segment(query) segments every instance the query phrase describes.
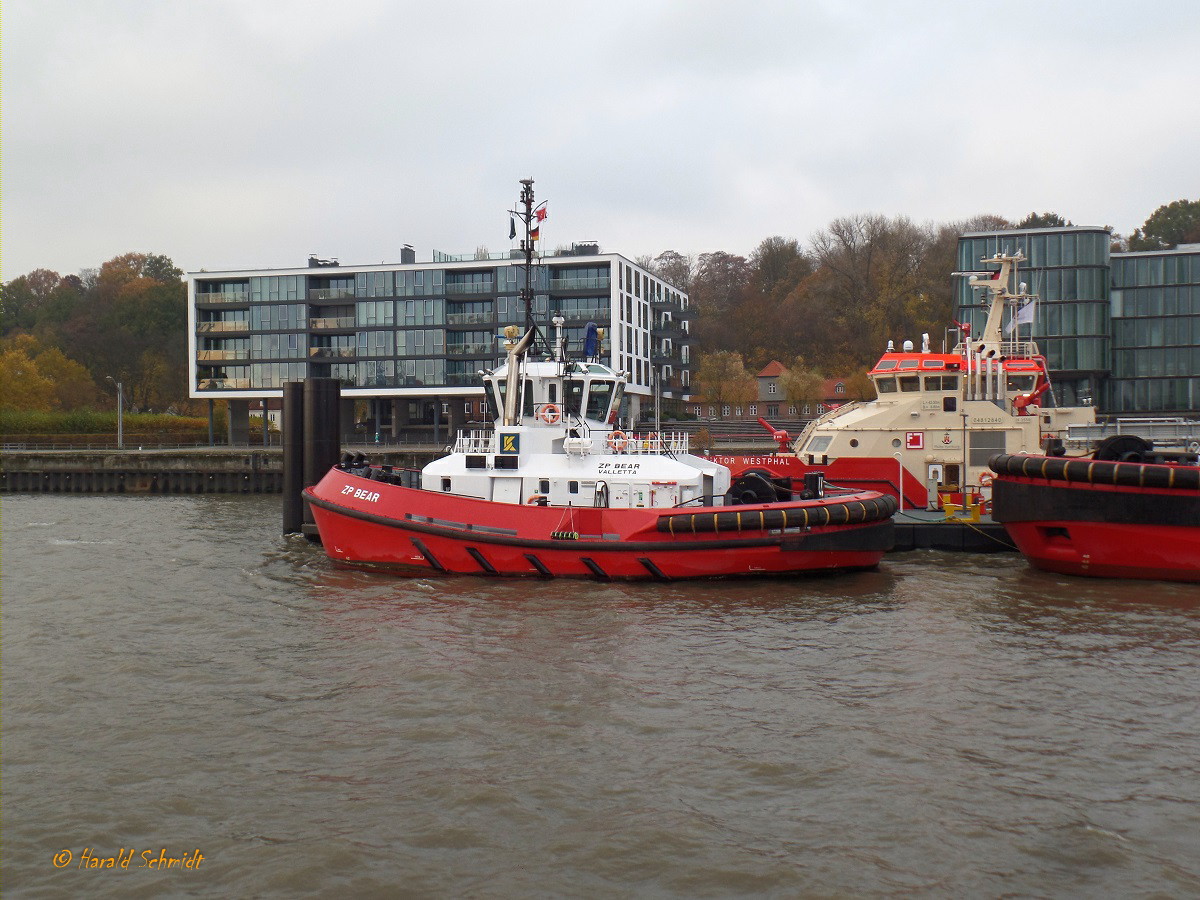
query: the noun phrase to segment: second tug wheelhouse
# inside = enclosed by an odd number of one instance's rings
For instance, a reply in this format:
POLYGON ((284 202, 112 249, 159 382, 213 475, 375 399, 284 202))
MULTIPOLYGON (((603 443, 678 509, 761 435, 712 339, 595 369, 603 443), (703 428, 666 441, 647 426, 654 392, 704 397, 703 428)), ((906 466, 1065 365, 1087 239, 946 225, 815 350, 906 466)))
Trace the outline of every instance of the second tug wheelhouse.
MULTIPOLYGON (((405 486, 396 472, 346 460, 305 493, 327 554, 338 563, 412 573, 649 579, 791 574, 875 567, 893 542, 894 499, 871 490, 826 495, 822 478, 814 472, 801 491, 752 473, 733 478, 727 467, 688 453, 687 434, 627 434, 616 427, 627 376, 601 361, 603 331, 590 324, 582 353, 573 359, 562 335, 563 318, 555 316, 553 340, 545 339, 529 315, 524 332, 511 325, 504 332, 505 362, 496 371, 481 373, 495 423, 491 429, 459 435, 451 453, 422 469, 419 488, 405 486)), ((519 215, 526 223, 526 266, 532 266, 531 224, 537 220, 531 180, 524 180, 519 215)))

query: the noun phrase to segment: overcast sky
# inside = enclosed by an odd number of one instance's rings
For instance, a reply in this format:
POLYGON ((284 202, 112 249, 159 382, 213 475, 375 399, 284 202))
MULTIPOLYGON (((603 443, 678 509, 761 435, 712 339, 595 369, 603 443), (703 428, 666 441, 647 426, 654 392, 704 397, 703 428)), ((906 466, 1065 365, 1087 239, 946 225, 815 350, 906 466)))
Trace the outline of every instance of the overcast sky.
POLYGON ((1200 2, 926 2, 819 0, 784 2, 406 2, 387 0, 5 0, 3 24, 3 280, 43 267, 67 274, 134 250, 165 254, 184 270, 302 266, 310 253, 351 263, 394 262, 407 242, 427 261, 433 249, 455 253, 509 248, 507 215, 526 176, 549 205, 545 246, 589 240, 630 257, 663 251, 748 253, 766 236, 807 237, 837 217, 867 212, 944 223, 988 212, 1016 219, 1033 210, 1058 212, 1079 225, 1110 225, 1127 234, 1164 202, 1200 198, 1200 2))

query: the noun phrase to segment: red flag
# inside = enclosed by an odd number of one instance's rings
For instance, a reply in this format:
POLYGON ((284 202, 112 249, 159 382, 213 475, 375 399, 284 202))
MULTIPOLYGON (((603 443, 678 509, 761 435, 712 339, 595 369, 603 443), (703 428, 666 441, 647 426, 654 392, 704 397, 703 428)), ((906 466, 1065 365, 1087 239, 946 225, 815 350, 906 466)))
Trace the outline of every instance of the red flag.
POLYGON ((544 203, 534 210, 534 219, 530 234, 532 240, 539 240, 540 224, 547 216, 547 209, 544 203))

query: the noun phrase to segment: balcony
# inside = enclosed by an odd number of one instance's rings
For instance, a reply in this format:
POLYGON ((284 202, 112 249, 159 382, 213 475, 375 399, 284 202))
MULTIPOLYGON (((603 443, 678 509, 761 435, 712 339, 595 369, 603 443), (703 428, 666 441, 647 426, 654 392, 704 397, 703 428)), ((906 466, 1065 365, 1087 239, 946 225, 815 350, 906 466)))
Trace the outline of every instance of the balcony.
POLYGON ((611 281, 608 275, 601 276, 577 277, 566 276, 550 278, 550 290, 564 292, 590 290, 609 290, 611 281))
POLYGON ((660 339, 664 338, 679 339, 682 337, 682 331, 678 324, 674 322, 655 324, 651 329, 651 336, 660 339))
POLYGON ((223 293, 215 292, 209 293, 196 293, 195 298, 197 304, 231 304, 244 305, 248 306, 250 303, 250 296, 248 292, 229 292, 223 293))
POLYGON ((492 343, 464 343, 460 344, 456 343, 447 343, 445 348, 446 356, 481 356, 486 357, 494 354, 494 347, 492 343))
POLYGON ((448 313, 446 316, 446 325, 492 325, 495 321, 494 313, 488 312, 473 312, 471 313, 448 313))
POLYGON ((683 310, 679 302, 664 295, 660 296, 655 295, 650 301, 651 310, 667 310, 678 313, 683 310))
POLYGON ((249 350, 203 350, 198 352, 197 359, 200 362, 229 361, 249 361, 249 350))
POLYGON ((611 315, 611 309, 607 306, 597 308, 588 310, 574 310, 560 313, 567 322, 584 322, 593 321, 600 325, 605 325, 610 321, 611 315))
POLYGON ((356 354, 356 348, 352 347, 313 347, 309 349, 309 356, 313 358, 323 359, 346 358, 353 358, 356 354))
POLYGON ((459 296, 468 296, 489 294, 494 293, 494 282, 490 281, 480 282, 456 282, 446 281, 445 286, 445 293, 446 297, 459 296))
POLYGON ((232 320, 228 321, 202 322, 197 323, 197 333, 207 333, 220 332, 224 333, 233 332, 248 332, 250 327, 249 321, 244 320, 232 320))
POLYGON ((351 329, 355 328, 355 319, 352 315, 348 317, 333 317, 309 318, 309 329, 313 331, 323 331, 341 329, 351 329))
POLYGON ((352 299, 356 296, 353 288, 313 288, 308 291, 308 299, 311 301, 317 301, 341 299, 352 299))

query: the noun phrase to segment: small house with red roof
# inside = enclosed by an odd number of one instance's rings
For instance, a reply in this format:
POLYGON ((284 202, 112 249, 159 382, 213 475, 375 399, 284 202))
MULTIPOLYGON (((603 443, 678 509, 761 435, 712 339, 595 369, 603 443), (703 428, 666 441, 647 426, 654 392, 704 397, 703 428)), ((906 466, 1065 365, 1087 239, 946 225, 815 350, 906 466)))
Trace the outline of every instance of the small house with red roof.
POLYGON ((759 416, 773 422, 813 418, 848 401, 848 378, 842 377, 824 379, 822 386, 822 399, 816 404, 797 406, 788 401, 782 380, 789 370, 777 360, 771 360, 756 376, 758 387, 756 400, 742 405, 731 403, 711 403, 695 392, 685 407, 687 411, 698 418, 718 422, 755 422, 759 416))

